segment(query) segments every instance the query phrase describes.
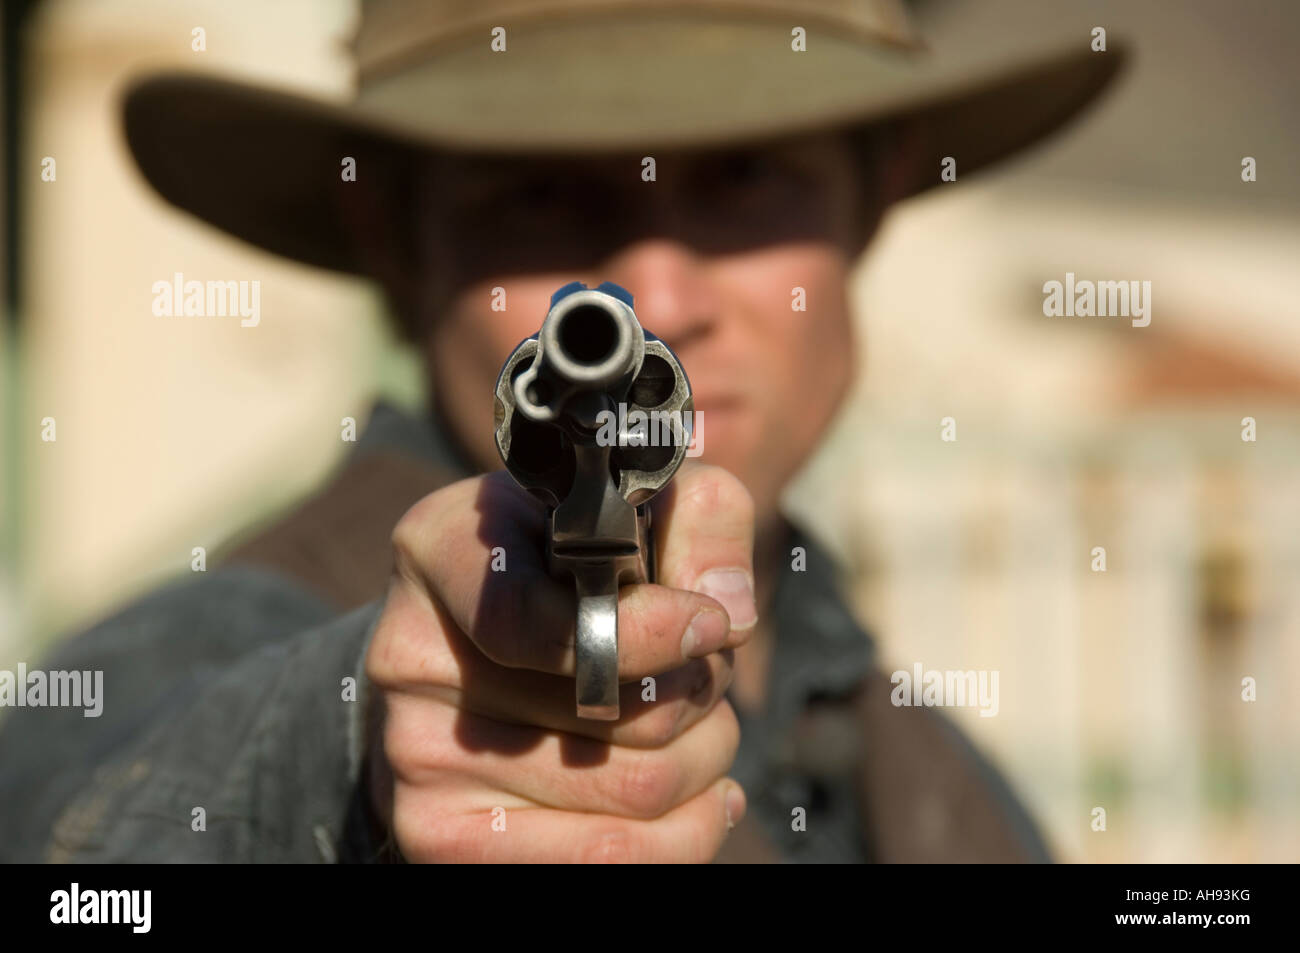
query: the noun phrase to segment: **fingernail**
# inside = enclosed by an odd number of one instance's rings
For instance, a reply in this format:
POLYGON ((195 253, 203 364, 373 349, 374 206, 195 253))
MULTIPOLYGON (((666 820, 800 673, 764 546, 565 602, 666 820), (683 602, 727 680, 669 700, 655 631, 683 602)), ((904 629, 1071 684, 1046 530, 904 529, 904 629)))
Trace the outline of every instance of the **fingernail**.
POLYGON ((742 789, 739 785, 732 785, 725 797, 725 807, 728 830, 732 830, 744 816, 746 811, 746 799, 742 789))
POLYGON ((713 609, 700 609, 692 619, 682 639, 681 647, 683 658, 698 658, 717 651, 725 644, 730 628, 727 617, 713 609))
POLYGON ((756 602, 753 588, 748 574, 741 570, 725 569, 706 572, 697 582, 696 589, 720 602, 728 612, 732 629, 745 629, 755 624, 757 617, 756 602))

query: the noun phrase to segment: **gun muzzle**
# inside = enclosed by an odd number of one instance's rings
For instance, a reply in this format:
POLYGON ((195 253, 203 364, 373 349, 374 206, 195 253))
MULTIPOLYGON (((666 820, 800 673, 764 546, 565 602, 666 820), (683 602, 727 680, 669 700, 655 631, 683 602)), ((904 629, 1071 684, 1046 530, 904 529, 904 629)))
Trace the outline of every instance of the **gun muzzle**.
POLYGON ((630 306, 619 299, 601 291, 580 290, 572 292, 553 305, 538 334, 538 356, 532 365, 513 382, 516 406, 527 418, 538 423, 556 423, 566 414, 569 422, 581 431, 595 431, 601 410, 616 410, 610 398, 624 394, 641 369, 645 352, 643 332, 630 306))

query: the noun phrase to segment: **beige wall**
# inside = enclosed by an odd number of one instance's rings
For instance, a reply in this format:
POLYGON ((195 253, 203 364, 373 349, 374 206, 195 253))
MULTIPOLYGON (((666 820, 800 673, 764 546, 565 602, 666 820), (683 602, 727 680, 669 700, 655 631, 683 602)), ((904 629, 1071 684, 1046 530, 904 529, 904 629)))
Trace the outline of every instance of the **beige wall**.
POLYGON ((1002 711, 993 719, 957 709, 955 719, 1009 770, 1068 858, 1098 860, 1294 860, 1300 856, 1300 826, 1294 810, 1300 790, 1300 697, 1288 688, 1300 678, 1300 312, 1289 287, 1293 261, 1300 260, 1300 223, 1293 218, 1092 190, 1085 202, 1007 178, 925 198, 893 216, 853 287, 861 319, 864 377, 835 434, 791 495, 791 506, 849 559, 860 613, 879 639, 885 669, 999 670, 1002 711), (1152 280, 1152 324, 1135 329, 1127 319, 1043 317, 1041 284, 1069 269, 1082 277, 1152 280), (1212 631, 1206 614, 1226 599, 1236 616, 1212 631), (1242 702, 1240 680, 1249 674, 1260 684, 1258 701, 1242 702), (1090 831, 1090 811, 1107 808, 1108 832, 1090 831), (1258 441, 1241 441, 1241 418, 1256 417, 1258 441), (1106 548, 1107 572, 1091 571, 1094 546, 1106 548), (941 441, 940 420, 955 419, 957 442, 941 441))
POLYGON ((315 481, 344 450, 339 422, 346 414, 361 418, 381 367, 383 340, 371 289, 362 284, 273 259, 223 236, 170 208, 149 190, 128 159, 118 124, 117 99, 128 76, 165 66, 217 70, 337 96, 349 89, 351 74, 342 43, 352 16, 350 4, 308 1, 260 4, 143 2, 126 3, 64 2, 47 4, 30 37, 28 125, 19 183, 26 203, 26 386, 18 445, 25 455, 23 582, 34 629, 48 631, 90 618, 161 578, 189 569, 193 546, 213 547, 250 517, 284 503, 315 481), (152 312, 153 284, 178 272, 197 280, 261 281, 261 323, 254 328, 227 317, 156 317, 152 312), (57 181, 41 182, 39 172, 44 155, 57 160, 57 181), (40 420, 56 419, 57 442, 40 442, 40 420), (206 30, 206 52, 191 50, 193 27, 206 30))

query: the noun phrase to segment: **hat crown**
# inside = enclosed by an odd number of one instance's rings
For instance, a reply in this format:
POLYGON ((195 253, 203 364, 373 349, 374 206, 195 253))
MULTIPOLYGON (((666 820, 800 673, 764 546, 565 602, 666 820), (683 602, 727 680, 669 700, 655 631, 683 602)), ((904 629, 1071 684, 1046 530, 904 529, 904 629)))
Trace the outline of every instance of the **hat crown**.
POLYGON ((902 0, 363 0, 353 45, 361 84, 378 74, 400 69, 432 54, 440 44, 463 40, 480 32, 486 45, 495 28, 517 25, 585 16, 609 18, 652 14, 656 12, 747 15, 789 19, 791 27, 817 25, 840 32, 858 33, 876 42, 911 47, 918 43, 917 34, 902 0))

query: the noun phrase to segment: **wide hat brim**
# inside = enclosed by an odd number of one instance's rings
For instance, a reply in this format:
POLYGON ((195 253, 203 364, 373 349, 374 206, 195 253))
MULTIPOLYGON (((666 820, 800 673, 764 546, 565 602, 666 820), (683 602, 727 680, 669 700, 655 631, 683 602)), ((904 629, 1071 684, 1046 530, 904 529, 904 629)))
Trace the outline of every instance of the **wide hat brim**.
POLYGON ((865 139, 880 123, 906 119, 920 146, 909 195, 940 183, 940 159, 951 155, 961 178, 1046 137, 1085 107, 1112 80, 1125 58, 1125 50, 1112 40, 1106 52, 1093 52, 1085 35, 1053 50, 1019 54, 977 46, 937 55, 845 31, 823 32, 809 26, 805 52, 792 51, 789 18, 677 11, 522 23, 509 27, 506 52, 494 52, 486 35, 467 36, 367 77, 353 102, 336 103, 214 76, 180 72, 150 76, 127 87, 123 115, 127 143, 145 177, 166 200, 233 235, 273 253, 323 268, 359 273, 364 259, 355 230, 338 212, 343 156, 356 159, 357 175, 398 184, 428 150, 494 154, 637 153, 712 147, 840 126, 865 139))

